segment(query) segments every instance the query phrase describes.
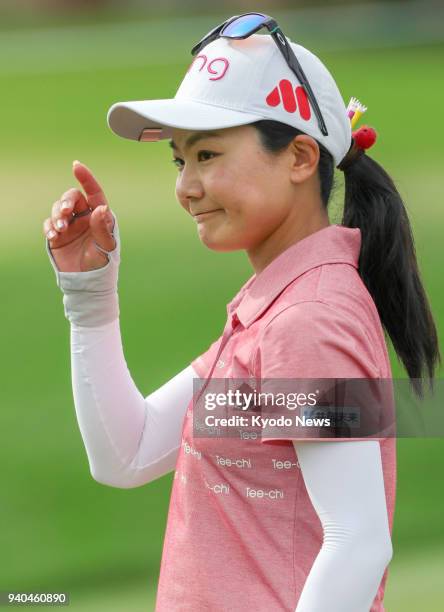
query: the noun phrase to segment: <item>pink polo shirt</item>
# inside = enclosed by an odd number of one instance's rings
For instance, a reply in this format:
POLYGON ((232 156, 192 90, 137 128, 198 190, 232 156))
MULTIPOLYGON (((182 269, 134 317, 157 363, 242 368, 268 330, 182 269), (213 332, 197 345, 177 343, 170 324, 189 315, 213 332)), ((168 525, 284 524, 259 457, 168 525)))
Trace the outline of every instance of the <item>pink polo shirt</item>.
MULTIPOLYGON (((193 404, 191 400, 183 422, 181 449, 178 456, 169 510, 155 612, 199 612, 294 611, 308 575, 323 542, 322 526, 309 498, 291 439, 198 437, 193 435, 193 404)), ((294 244, 269 264, 259 275, 251 277, 227 306, 228 316, 223 335, 191 364, 201 378, 391 378, 391 370, 381 323, 374 303, 357 271, 361 242, 360 229, 331 224, 294 244)), ((380 443, 389 525, 392 532, 396 484, 396 439, 383 437, 380 443)), ((386 569, 370 612, 384 612, 383 598, 388 569, 386 569)), ((344 442, 361 438, 346 438, 344 442)))

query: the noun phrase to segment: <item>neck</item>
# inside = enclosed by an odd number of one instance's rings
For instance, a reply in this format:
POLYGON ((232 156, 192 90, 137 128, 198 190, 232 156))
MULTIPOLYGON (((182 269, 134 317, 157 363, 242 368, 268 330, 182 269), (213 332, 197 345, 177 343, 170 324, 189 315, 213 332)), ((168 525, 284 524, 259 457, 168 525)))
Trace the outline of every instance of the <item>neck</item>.
POLYGON ((318 208, 318 212, 303 219, 299 219, 292 224, 288 223, 288 219, 283 223, 260 244, 251 249, 247 250, 248 257, 256 275, 260 274, 274 259, 291 246, 306 237, 330 225, 328 215, 326 210, 322 208, 318 208))

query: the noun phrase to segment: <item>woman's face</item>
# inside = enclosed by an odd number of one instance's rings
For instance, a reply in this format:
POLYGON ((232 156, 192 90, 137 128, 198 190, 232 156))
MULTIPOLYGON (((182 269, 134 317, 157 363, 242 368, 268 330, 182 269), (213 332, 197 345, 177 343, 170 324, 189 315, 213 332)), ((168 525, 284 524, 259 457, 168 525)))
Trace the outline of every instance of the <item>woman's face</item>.
MULTIPOLYGON (((178 170, 176 186, 176 196, 181 205, 195 220, 200 239, 209 248, 219 251, 245 250, 255 251, 276 232, 281 232, 283 224, 295 224, 298 213, 296 199, 299 179, 304 185, 304 180, 315 172, 317 163, 312 160, 308 174, 305 163, 302 173, 295 170, 295 155, 289 150, 279 155, 271 155, 262 148, 257 130, 247 125, 238 127, 216 130, 211 133, 174 129, 172 147, 178 170)), ((301 136, 303 138, 316 142, 308 136, 301 136)))

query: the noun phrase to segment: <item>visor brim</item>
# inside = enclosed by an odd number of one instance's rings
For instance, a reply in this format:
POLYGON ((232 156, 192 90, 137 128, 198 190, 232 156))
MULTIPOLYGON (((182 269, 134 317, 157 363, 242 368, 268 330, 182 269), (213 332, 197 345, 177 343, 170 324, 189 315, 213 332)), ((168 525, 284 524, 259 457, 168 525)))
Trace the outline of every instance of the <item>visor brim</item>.
POLYGON ((107 115, 107 122, 112 131, 119 136, 129 139, 141 141, 144 130, 160 129, 158 136, 149 140, 159 140, 172 137, 172 128, 192 130, 215 130, 248 124, 266 118, 262 116, 208 104, 192 100, 172 99, 132 101, 115 103, 110 108, 107 115))

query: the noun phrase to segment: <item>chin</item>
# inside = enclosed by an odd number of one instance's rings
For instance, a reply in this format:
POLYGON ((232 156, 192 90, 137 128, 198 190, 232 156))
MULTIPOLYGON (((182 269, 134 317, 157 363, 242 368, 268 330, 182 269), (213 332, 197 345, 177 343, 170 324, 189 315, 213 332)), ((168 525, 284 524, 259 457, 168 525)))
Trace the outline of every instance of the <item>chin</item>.
POLYGON ((222 252, 227 252, 239 250, 246 248, 241 244, 239 244, 232 239, 232 238, 213 235, 211 233, 203 232, 199 232, 199 237, 202 243, 208 248, 215 251, 222 252))

